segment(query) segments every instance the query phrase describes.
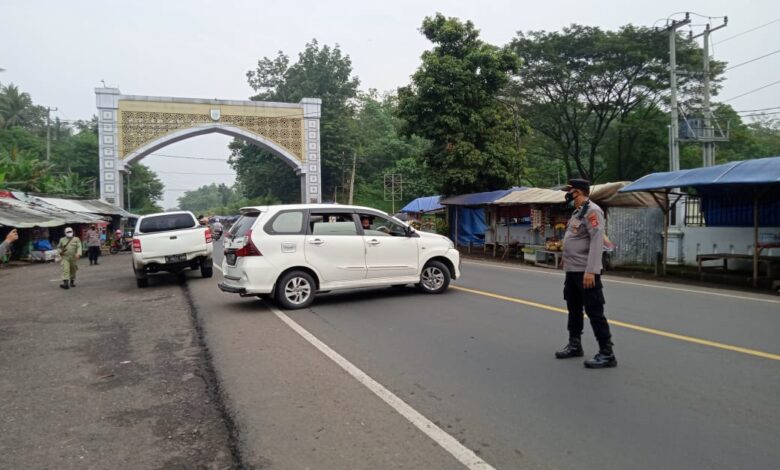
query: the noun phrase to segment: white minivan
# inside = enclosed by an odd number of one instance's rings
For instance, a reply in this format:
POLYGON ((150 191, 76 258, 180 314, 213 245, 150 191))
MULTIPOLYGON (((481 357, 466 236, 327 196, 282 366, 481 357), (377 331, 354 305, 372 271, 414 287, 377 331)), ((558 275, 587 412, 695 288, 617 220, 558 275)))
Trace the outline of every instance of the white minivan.
POLYGON ((451 281, 460 277, 460 257, 452 242, 444 236, 414 230, 403 222, 379 210, 364 207, 329 204, 301 204, 242 208, 240 217, 224 239, 225 253, 222 265, 224 278, 218 287, 223 291, 248 296, 273 296, 281 306, 287 309, 305 308, 311 304, 317 292, 366 287, 415 285, 424 293, 443 293, 451 281))

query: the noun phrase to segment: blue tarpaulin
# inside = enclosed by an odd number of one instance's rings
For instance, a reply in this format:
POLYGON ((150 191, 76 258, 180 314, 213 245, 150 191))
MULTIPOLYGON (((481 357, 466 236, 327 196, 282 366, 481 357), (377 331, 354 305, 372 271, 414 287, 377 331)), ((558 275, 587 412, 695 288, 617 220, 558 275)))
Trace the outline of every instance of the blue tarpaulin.
POLYGON ((751 185, 780 184, 780 156, 733 162, 711 167, 656 173, 645 176, 621 189, 620 192, 648 191, 689 187, 696 187, 734 185, 751 185))
POLYGON ((457 244, 463 246, 483 246, 485 237, 485 231, 487 227, 485 220, 485 215, 484 208, 480 207, 468 207, 457 206, 449 208, 450 232, 450 239, 455 240, 457 232, 457 244))
POLYGON ((439 203, 440 199, 440 196, 429 196, 427 197, 421 197, 412 201, 401 209, 400 212, 409 213, 423 213, 434 212, 445 208, 439 203))

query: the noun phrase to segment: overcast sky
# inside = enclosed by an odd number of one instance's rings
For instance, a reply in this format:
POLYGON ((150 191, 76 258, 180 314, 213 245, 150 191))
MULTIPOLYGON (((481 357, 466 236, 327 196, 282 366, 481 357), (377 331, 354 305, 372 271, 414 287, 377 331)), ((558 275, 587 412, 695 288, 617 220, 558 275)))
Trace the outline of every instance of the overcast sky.
MULTIPOLYGON (((362 89, 393 90, 407 83, 419 64, 419 56, 430 44, 417 32, 423 18, 436 12, 473 21, 480 30, 483 39, 499 46, 508 43, 518 30, 557 30, 573 22, 613 29, 625 24, 649 25, 678 11, 690 11, 709 16, 729 16, 729 26, 713 34, 715 58, 736 64, 780 49, 780 21, 735 38, 730 37, 780 18, 780 0, 721 1, 611 0, 522 1, 518 0, 415 1, 270 1, 136 0, 132 2, 3 0, 0 9, 3 43, 0 54, 0 83, 14 83, 31 94, 37 104, 59 108, 55 115, 65 119, 89 119, 95 112, 94 88, 102 81, 126 94, 231 99, 247 99, 252 93, 244 75, 262 56, 275 56, 279 49, 294 58, 313 37, 323 44, 339 44, 351 58, 362 89)), ((163 207, 173 207, 182 191, 214 182, 232 184, 234 177, 227 163, 148 156, 143 162, 159 173, 167 188, 163 207), (203 175, 185 175, 176 173, 207 173, 203 175)), ((725 99, 780 80, 780 53, 730 71, 721 96, 725 99)), ((227 159, 229 138, 211 134, 168 146, 158 153, 227 159)), ((780 106, 780 84, 729 102, 738 110, 780 106)), ((706 19, 696 17, 694 23, 705 24, 706 19)))

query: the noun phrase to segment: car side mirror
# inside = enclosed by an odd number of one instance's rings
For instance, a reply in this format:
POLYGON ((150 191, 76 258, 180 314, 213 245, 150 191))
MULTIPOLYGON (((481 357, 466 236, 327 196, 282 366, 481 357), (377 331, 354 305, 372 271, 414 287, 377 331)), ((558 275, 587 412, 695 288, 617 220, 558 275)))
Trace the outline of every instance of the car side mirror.
POLYGON ((414 230, 411 228, 413 227, 405 226, 405 235, 406 237, 410 237, 414 234, 414 230))

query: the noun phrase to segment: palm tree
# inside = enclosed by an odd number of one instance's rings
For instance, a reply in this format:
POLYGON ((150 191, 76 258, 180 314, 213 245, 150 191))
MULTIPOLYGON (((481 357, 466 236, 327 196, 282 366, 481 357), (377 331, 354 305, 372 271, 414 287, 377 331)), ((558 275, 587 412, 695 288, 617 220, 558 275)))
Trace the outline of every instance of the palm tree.
POLYGON ((29 94, 25 92, 20 92, 19 88, 12 84, 7 85, 9 86, 4 87, 0 93, 0 116, 3 122, 3 128, 8 128, 17 125, 25 124, 29 119, 29 113, 33 106, 32 100, 29 94))

